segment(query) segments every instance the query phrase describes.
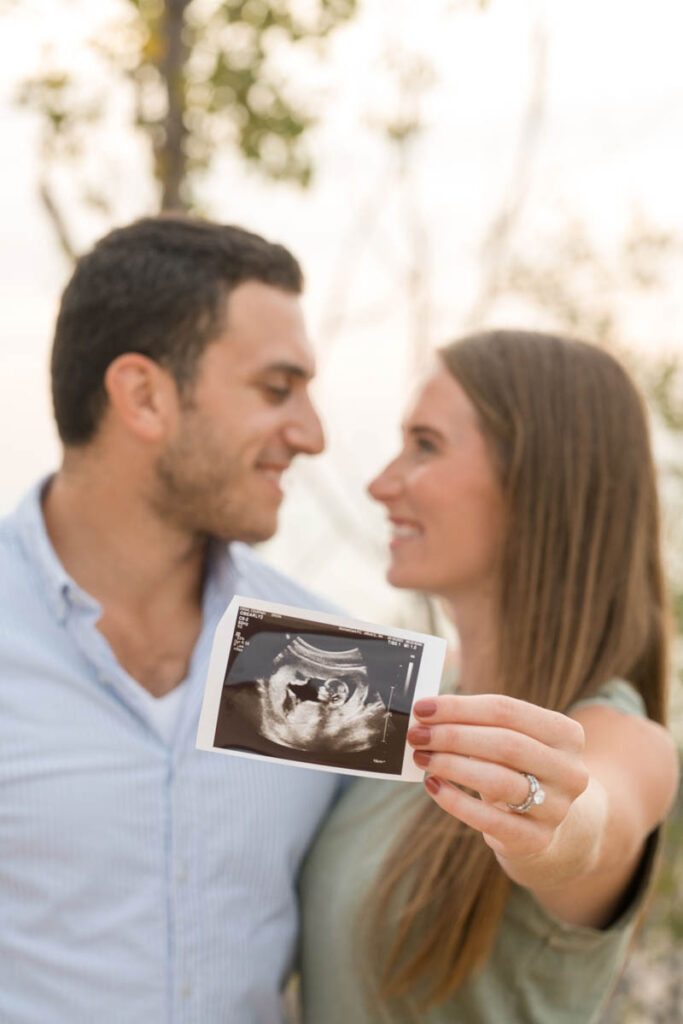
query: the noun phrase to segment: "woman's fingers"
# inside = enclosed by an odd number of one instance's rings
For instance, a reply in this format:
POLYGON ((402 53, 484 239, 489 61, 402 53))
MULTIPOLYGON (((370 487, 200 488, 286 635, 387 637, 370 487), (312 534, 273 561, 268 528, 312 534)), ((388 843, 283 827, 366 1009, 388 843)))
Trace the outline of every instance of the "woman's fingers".
POLYGON ((528 793, 528 779, 519 772, 488 761, 478 761, 473 758, 466 758, 456 754, 431 754, 425 751, 419 751, 414 756, 415 763, 429 773, 465 786, 479 795, 490 804, 520 804, 525 800, 528 793))
POLYGON ((579 723, 559 713, 500 694, 448 695, 416 703, 415 710, 419 723, 408 730, 408 741, 415 749, 414 758, 417 765, 430 773, 424 784, 432 798, 447 812, 480 832, 497 855, 514 861, 537 855, 544 850, 567 815, 573 802, 584 790, 588 782, 588 773, 582 757, 584 734, 579 723), (534 775, 544 793, 543 803, 522 814, 514 813, 509 807, 524 804, 529 792, 529 780, 522 772, 534 775), (475 798, 458 787, 478 793, 481 799, 475 798))
POLYGON ((585 790, 589 776, 583 760, 584 734, 579 723, 561 714, 502 694, 446 695, 414 705, 419 723, 408 730, 408 741, 415 749, 414 762, 430 773, 424 784, 433 799, 448 813, 481 833, 501 861, 518 862, 545 852, 575 800, 585 790), (544 794, 543 802, 517 814, 510 808, 524 804, 529 794, 529 780, 523 772, 535 776, 544 794))
POLYGON ((414 761, 420 767, 443 780, 451 781, 476 792, 485 800, 494 804, 521 804, 528 795, 528 781, 524 775, 500 765, 454 754, 438 754, 420 751, 414 754, 414 761))
MULTIPOLYGON (((417 765, 442 781, 455 783, 479 794, 484 801, 499 806, 507 812, 509 804, 520 805, 525 801, 529 793, 529 780, 522 774, 498 764, 452 754, 436 754, 418 750, 414 755, 414 760, 417 765)), ((545 794, 542 810, 534 807, 530 813, 554 824, 559 824, 566 815, 570 802, 566 795, 558 792, 545 781, 541 785, 545 794)))
POLYGON ((417 702, 414 708, 417 717, 423 725, 452 724, 490 726, 524 734, 547 746, 579 753, 584 749, 584 732, 579 723, 565 715, 504 694, 458 695, 441 696, 417 702))
POLYGON ((455 754, 501 765, 518 772, 528 772, 534 774, 541 783, 556 781, 560 787, 575 796, 582 792, 586 785, 585 770, 580 758, 565 751, 547 746, 525 734, 503 728, 473 725, 457 724, 412 727, 408 733, 408 741, 414 748, 427 750, 435 754, 455 754))
POLYGON ((555 829, 550 823, 524 815, 516 815, 473 797, 454 786, 431 775, 425 785, 432 798, 442 809, 467 825, 483 833, 485 841, 498 855, 517 860, 535 856, 547 849, 553 837, 555 829))

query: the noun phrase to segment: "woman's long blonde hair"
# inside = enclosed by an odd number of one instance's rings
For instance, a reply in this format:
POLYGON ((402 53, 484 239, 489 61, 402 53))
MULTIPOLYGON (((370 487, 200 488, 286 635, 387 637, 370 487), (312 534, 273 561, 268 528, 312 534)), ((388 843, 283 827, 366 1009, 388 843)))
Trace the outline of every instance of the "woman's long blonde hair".
MULTIPOLYGON (((495 331, 461 339, 440 350, 441 359, 473 403, 500 482, 506 510, 506 529, 501 561, 497 658, 506 693, 563 712, 613 677, 629 680, 641 693, 651 718, 664 723, 666 714, 668 612, 660 551, 660 533, 655 474, 644 402, 623 367, 605 351, 579 341, 529 332, 495 331)), ((418 994, 424 1010, 446 999, 485 961, 497 932, 510 885, 482 836, 457 822, 426 798, 389 853, 379 876, 371 915, 372 948, 381 997, 389 999, 418 994), (377 937, 390 931, 387 941, 378 945, 377 937)))

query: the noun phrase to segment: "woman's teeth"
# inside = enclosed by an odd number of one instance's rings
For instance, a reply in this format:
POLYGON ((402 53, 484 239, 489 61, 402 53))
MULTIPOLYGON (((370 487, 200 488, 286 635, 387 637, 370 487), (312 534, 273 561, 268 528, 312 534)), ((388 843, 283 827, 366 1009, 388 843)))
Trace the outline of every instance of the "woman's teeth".
POLYGON ((399 538, 403 539, 418 536, 420 532, 419 528, 415 526, 401 525, 394 525, 392 528, 392 534, 394 538, 399 538))

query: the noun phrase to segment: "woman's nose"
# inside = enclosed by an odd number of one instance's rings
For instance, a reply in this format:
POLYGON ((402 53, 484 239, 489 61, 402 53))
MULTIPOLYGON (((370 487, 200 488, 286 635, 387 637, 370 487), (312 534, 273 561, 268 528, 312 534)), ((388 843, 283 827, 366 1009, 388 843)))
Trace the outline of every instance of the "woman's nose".
POLYGON ((385 502, 396 497, 400 491, 401 487, 401 480, 397 465, 397 460, 393 460, 368 484, 367 489, 370 496, 375 500, 379 502, 385 502))

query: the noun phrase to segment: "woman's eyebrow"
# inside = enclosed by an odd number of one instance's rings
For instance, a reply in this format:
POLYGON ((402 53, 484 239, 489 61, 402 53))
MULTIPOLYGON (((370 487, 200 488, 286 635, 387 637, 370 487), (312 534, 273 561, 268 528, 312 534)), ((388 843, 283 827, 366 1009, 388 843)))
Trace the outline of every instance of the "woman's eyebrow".
POLYGON ((404 435, 425 434, 441 439, 445 436, 443 432, 432 426, 426 424, 414 423, 403 424, 402 429, 404 435))

